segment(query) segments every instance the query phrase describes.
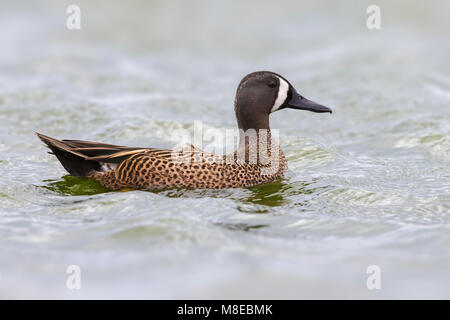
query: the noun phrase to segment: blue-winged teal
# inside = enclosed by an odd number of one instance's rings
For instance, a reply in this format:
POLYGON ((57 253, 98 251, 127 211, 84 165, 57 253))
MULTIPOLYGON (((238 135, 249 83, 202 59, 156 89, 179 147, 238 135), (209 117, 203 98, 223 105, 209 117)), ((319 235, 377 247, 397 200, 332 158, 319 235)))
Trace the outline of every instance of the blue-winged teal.
POLYGON ((250 73, 242 79, 237 90, 235 100, 235 112, 241 135, 238 149, 234 153, 226 155, 216 155, 204 152, 191 145, 189 152, 181 152, 165 149, 128 147, 77 140, 59 140, 37 133, 38 137, 48 146, 64 167, 71 175, 89 177, 99 181, 104 186, 113 190, 124 188, 179 187, 198 188, 226 188, 247 187, 272 181, 283 175, 287 168, 284 154, 271 136, 269 125, 269 115, 277 110, 288 108, 321 112, 332 112, 331 109, 311 101, 299 95, 288 81, 276 73, 265 71, 250 73), (248 132, 256 133, 256 140, 252 140, 248 132), (257 156, 252 158, 252 152, 257 156))

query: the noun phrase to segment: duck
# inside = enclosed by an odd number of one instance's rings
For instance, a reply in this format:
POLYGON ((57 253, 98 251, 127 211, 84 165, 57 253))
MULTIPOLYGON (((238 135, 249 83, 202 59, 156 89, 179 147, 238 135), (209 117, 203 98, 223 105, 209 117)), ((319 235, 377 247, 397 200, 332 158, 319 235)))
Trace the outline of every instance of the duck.
POLYGON ((246 75, 239 83, 235 96, 234 107, 239 133, 238 148, 232 153, 221 155, 206 152, 191 144, 182 148, 170 149, 131 147, 80 140, 57 139, 35 132, 39 139, 50 149, 49 153, 55 156, 70 175, 94 179, 109 190, 132 189, 148 189, 162 187, 205 189, 245 188, 272 182, 281 178, 288 168, 285 156, 270 129, 269 118, 272 113, 286 109, 305 110, 318 113, 332 113, 332 109, 308 99, 299 94, 289 81, 277 73, 269 71, 257 71, 246 75))

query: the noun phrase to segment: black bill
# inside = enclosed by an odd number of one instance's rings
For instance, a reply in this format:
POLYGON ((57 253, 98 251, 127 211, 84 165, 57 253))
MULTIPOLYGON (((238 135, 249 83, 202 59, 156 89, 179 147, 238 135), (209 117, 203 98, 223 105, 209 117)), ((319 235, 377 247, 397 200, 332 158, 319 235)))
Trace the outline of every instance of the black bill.
POLYGON ((290 92, 290 99, 288 99, 285 103, 284 107, 287 108, 297 109, 302 110, 306 110, 318 113, 322 113, 327 112, 332 113, 331 109, 327 107, 310 100, 307 99, 298 94, 295 89, 291 87, 290 92))

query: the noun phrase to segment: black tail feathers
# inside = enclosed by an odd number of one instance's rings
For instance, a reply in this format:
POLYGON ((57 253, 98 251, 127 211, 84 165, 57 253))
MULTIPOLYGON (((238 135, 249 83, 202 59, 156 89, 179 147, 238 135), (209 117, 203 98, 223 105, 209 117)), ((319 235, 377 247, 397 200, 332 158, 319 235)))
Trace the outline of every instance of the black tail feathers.
POLYGON ((70 151, 70 147, 63 141, 59 140, 37 133, 36 134, 49 148, 52 152, 58 159, 66 170, 73 176, 87 176, 94 171, 101 171, 101 165, 98 161, 87 160, 76 152, 70 151))

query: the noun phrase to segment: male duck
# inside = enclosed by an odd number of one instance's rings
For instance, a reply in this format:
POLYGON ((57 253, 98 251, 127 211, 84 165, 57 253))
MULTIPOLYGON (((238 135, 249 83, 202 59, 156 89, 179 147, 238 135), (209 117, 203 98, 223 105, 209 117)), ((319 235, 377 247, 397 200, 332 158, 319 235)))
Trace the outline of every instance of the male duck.
POLYGON ((198 188, 235 188, 252 186, 272 181, 283 175, 287 168, 284 154, 271 136, 269 124, 269 115, 278 110, 286 108, 332 113, 331 109, 309 100, 300 95, 285 78, 275 73, 267 71, 261 71, 248 74, 242 79, 237 90, 235 100, 235 112, 240 132, 239 148, 233 153, 226 155, 217 155, 204 152, 191 145, 188 152, 153 148, 143 148, 119 146, 101 143, 76 140, 59 140, 37 133, 38 137, 48 146, 64 167, 71 175, 93 178, 109 189, 114 190, 125 188, 177 187, 198 188), (257 139, 252 139, 252 132, 257 139))

